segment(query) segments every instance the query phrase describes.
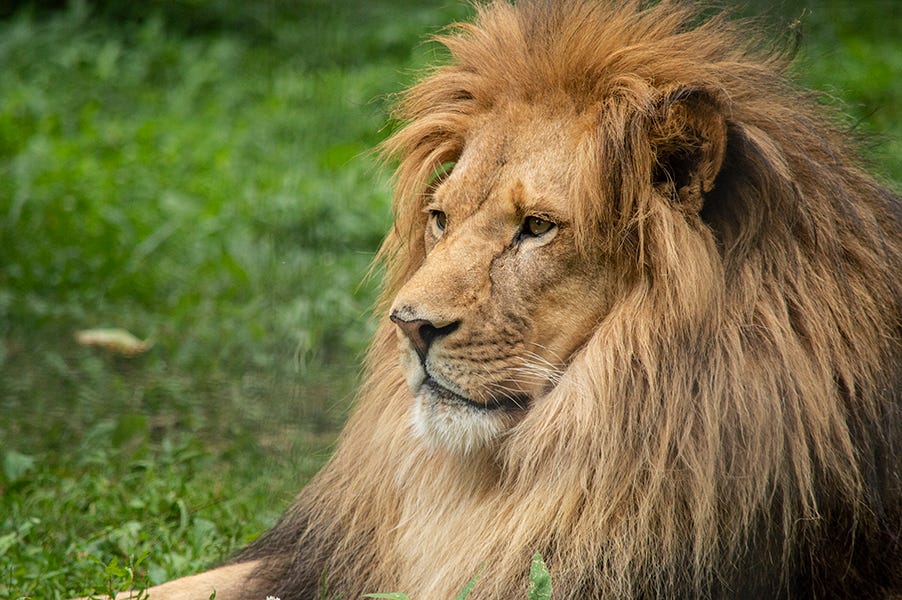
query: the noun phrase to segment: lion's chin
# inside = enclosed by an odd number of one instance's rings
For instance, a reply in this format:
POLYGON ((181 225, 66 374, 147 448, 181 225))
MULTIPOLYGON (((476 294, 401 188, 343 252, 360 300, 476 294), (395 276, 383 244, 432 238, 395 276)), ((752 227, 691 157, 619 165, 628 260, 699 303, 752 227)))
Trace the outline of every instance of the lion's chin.
POLYGON ((502 405, 489 405, 483 406, 461 397, 438 385, 427 377, 415 394, 412 418, 414 434, 434 449, 442 449, 459 454, 468 454, 487 446, 513 425, 514 415, 502 405))

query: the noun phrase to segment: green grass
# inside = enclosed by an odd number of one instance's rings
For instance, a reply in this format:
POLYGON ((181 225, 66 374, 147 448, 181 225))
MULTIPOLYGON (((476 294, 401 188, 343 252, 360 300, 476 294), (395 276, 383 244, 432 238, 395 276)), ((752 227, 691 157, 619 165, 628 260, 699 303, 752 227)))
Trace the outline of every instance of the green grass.
MULTIPOLYGON (((390 98, 441 52, 422 41, 425 34, 469 11, 452 1, 371 0, 366 3, 274 0, 261 3, 193 0, 122 3, 111 0, 52 10, 22 7, 0 20, 0 597, 62 598, 128 584, 130 566, 138 583, 158 583, 219 562, 271 524, 293 495, 324 461, 349 408, 360 356, 373 328, 368 312, 377 283, 360 283, 390 219, 388 177, 377 169, 369 150, 388 133, 390 98), (79 346, 72 335, 80 328, 120 326, 156 342, 150 353, 130 359, 79 346)), ((811 3, 805 16, 805 47, 796 71, 805 82, 844 100, 854 129, 874 137, 868 154, 888 179, 902 182, 902 48, 902 20, 894 1, 811 3)), ((770 11, 777 26, 801 14, 803 5, 786 3, 770 11)))

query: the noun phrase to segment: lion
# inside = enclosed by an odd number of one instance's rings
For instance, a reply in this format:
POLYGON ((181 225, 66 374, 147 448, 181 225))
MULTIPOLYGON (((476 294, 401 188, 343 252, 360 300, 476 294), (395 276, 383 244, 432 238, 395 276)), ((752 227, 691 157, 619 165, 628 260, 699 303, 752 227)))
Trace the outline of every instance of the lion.
POLYGON ((150 600, 209 597, 295 600, 401 590, 416 599, 449 599, 478 573, 470 599, 525 599, 530 559, 537 551, 550 567, 556 598, 829 597, 881 598, 902 593, 902 283, 902 233, 899 197, 868 175, 817 100, 787 81, 788 54, 761 41, 749 24, 678 2, 522 0, 515 5, 501 0, 477 7, 476 18, 438 36, 451 55, 400 98, 397 116, 403 124, 384 144, 384 154, 396 163, 394 224, 379 254, 386 274, 364 384, 332 458, 276 524, 226 566, 150 589, 150 600))

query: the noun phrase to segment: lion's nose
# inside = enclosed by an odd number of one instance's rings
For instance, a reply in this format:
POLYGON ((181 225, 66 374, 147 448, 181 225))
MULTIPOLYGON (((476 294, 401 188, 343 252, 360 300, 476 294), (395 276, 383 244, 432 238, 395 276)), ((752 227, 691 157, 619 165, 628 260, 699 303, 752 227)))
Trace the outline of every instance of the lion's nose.
POLYGON ((429 320, 416 318, 412 319, 401 318, 398 311, 392 311, 390 318, 411 342, 421 361, 425 361, 429 348, 435 340, 451 333, 459 327, 459 321, 438 325, 429 320))

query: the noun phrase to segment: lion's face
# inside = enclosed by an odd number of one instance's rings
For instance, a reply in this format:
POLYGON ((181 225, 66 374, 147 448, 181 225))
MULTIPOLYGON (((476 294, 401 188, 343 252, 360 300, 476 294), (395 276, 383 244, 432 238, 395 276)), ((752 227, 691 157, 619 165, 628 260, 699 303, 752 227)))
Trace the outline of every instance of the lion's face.
POLYGON ((501 109, 485 117, 467 138, 463 152, 450 173, 426 198, 421 219, 426 253, 425 261, 397 294, 390 313, 398 326, 403 370, 414 397, 413 418, 416 432, 430 443, 464 453, 483 446, 512 426, 556 384, 574 352, 586 341, 610 305, 613 287, 602 256, 578 251, 571 223, 571 186, 574 155, 580 151, 580 119, 552 116, 553 112, 524 106, 501 109))

